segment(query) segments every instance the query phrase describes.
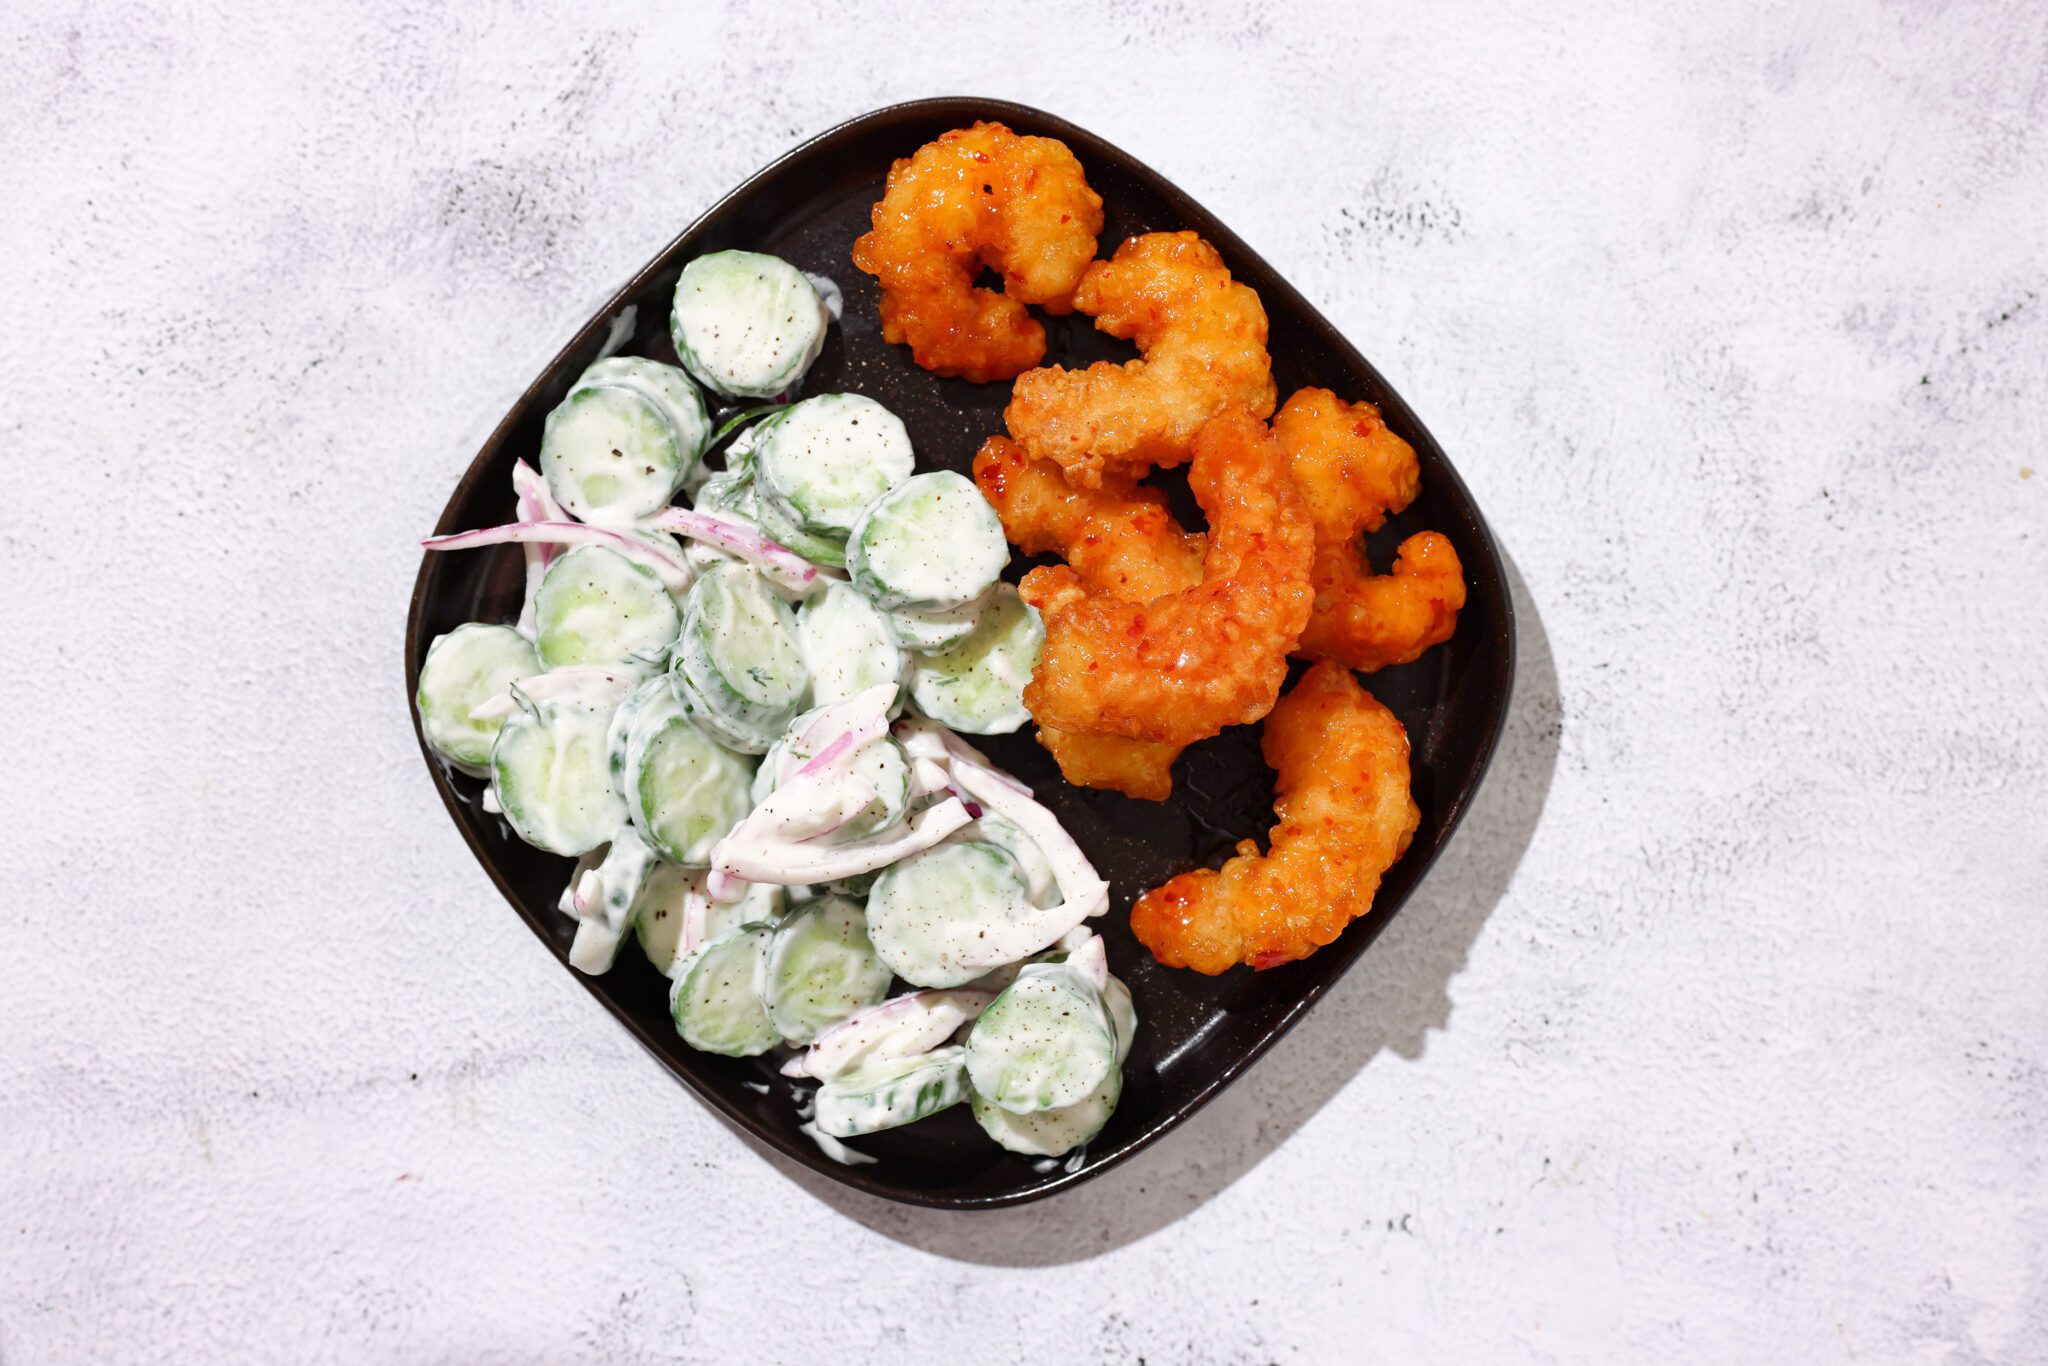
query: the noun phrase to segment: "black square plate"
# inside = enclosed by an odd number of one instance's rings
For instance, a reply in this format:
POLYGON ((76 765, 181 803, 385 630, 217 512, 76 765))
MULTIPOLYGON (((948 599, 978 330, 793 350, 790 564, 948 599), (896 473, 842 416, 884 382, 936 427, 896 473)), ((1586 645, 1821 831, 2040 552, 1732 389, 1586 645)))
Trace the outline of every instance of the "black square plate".
MULTIPOLYGON (((857 391, 884 403, 907 423, 922 467, 967 470, 981 440, 1000 430, 1010 387, 934 379, 879 336, 876 285, 848 261, 892 162, 946 130, 985 118, 1068 143, 1106 204, 1101 256, 1132 233, 1191 228, 1210 241, 1266 305, 1279 394, 1310 383, 1377 404, 1391 427, 1417 448, 1423 475, 1421 498, 1372 541, 1378 563, 1410 531, 1434 528, 1452 539, 1468 574, 1469 598, 1453 638, 1418 661, 1367 680, 1409 728, 1421 825, 1409 852, 1384 880, 1373 914, 1309 960, 1258 973, 1241 968, 1215 979, 1159 967, 1131 937, 1124 917, 1135 894, 1198 862, 1219 862, 1239 838, 1262 838, 1271 823, 1271 778, 1257 751, 1257 727, 1240 727, 1190 750, 1177 768, 1174 798, 1161 805, 1066 786, 1029 732, 988 740, 985 749, 1040 793, 1113 884, 1116 905, 1101 921, 1113 970, 1131 985, 1141 1023, 1121 1103, 1108 1127, 1075 1160, 1035 1163, 996 1148, 961 1107, 905 1128, 853 1142, 877 1162, 841 1166, 800 1133, 789 1084, 764 1059, 736 1060, 690 1051, 676 1035, 666 1009, 666 982, 630 947, 609 976, 579 979, 682 1082, 743 1132, 830 1178, 893 1200, 946 1209, 998 1208, 1070 1189, 1142 1149, 1212 1099, 1290 1028, 1360 956, 1440 854, 1479 785, 1507 713, 1513 675, 1514 629, 1501 556, 1467 489, 1409 406, 1303 297, 1188 195, 1098 136, 1029 107, 969 97, 905 103, 861 116, 791 151, 716 204, 630 281, 532 383, 475 457, 438 521, 440 534, 512 520, 511 468, 518 457, 536 458, 542 420, 618 327, 630 334, 622 350, 674 362, 668 327, 670 297, 682 264, 703 252, 738 247, 776 254, 842 285, 846 312, 805 384, 806 392, 857 391)), ((449 771, 421 744, 435 785, 478 859, 525 922, 565 965, 573 925, 554 908, 570 864, 526 846, 479 806, 480 782, 449 771)), ((430 640, 468 620, 508 621, 516 617, 524 578, 517 546, 424 556, 407 621, 407 705, 430 640)), ((1049 363, 1081 364, 1133 354, 1077 317, 1048 319, 1049 363)))

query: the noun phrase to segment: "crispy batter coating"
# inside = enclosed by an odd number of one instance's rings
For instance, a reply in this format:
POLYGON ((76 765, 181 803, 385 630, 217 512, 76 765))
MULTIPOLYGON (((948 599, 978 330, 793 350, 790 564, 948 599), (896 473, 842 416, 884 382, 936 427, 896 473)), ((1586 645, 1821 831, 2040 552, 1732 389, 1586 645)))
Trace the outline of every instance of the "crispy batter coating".
POLYGON ((979 383, 1010 378, 1039 364, 1046 348, 1043 327, 1025 310, 1028 303, 1062 314, 1095 252, 1103 206, 1068 147, 1054 139, 1017 135, 1002 124, 983 122, 947 133, 892 166, 883 199, 872 210, 872 231, 855 241, 852 262, 881 283, 883 336, 891 343, 909 343, 917 364, 939 375, 957 375, 979 383), (972 285, 983 265, 1003 274, 1004 293, 972 285))
POLYGON ((1410 744, 1401 723, 1340 665, 1318 662, 1267 717, 1261 742, 1265 758, 1276 773, 1276 817, 1266 855, 1249 839, 1220 870, 1196 868, 1141 896, 1131 911, 1132 931, 1161 963, 1215 975, 1241 962, 1260 969, 1298 960, 1337 938, 1352 920, 1369 912, 1383 873, 1404 854, 1419 824, 1419 810, 1410 793, 1410 744))
POLYGON ((1290 459, 1291 467, 1321 541, 1348 541, 1379 528, 1388 515, 1403 511, 1420 492, 1420 468, 1413 447, 1386 427, 1376 407, 1368 403, 1345 403, 1329 390, 1310 387, 1292 393, 1273 420, 1273 433, 1290 459))
POLYGON ((1315 572, 1316 610, 1298 645, 1303 657, 1335 659, 1364 672, 1410 662, 1452 635, 1467 593, 1461 564, 1451 541, 1437 532, 1420 532, 1401 542, 1392 571, 1382 576, 1364 571, 1359 553, 1347 547, 1341 559, 1318 556, 1315 572))
POLYGON ((1310 388, 1292 394, 1273 421, 1273 433, 1286 453, 1315 527, 1314 609, 1296 652, 1305 657, 1332 659, 1364 672, 1411 661, 1452 634, 1466 593, 1461 563, 1448 539, 1432 531, 1404 540, 1391 574, 1373 574, 1359 543, 1360 534, 1379 529, 1389 515, 1404 510, 1420 491, 1419 467, 1412 447, 1388 429, 1373 404, 1345 404, 1327 390, 1310 388))
POLYGON ((1188 588, 1200 581, 1208 542, 1204 533, 1183 531, 1167 507, 1164 494, 1124 473, 1111 474, 1095 488, 1072 488, 1051 462, 1032 458, 1019 443, 998 435, 986 440, 972 465, 977 484, 1001 518, 1008 538, 1027 554, 1053 553, 1063 556, 1089 586, 1136 602, 1188 588))
POLYGON ((1055 461, 1076 486, 1100 485, 1105 468, 1122 468, 1139 475, 1150 466, 1185 462, 1195 433, 1210 418, 1228 409, 1245 409, 1261 419, 1272 414, 1276 395, 1267 348, 1268 320, 1255 291, 1233 280, 1219 253, 1194 232, 1146 233, 1122 242, 1111 259, 1090 266, 1072 296, 1075 309, 1094 318, 1097 329, 1135 342, 1142 358, 1128 363, 1099 362, 1081 371, 1050 367, 1019 375, 1005 415, 1009 430, 1033 455, 1055 461))
POLYGON ((1074 786, 1116 791, 1141 800, 1166 801, 1173 791, 1172 767, 1185 746, 1058 730, 1040 726, 1038 740, 1054 757, 1066 781, 1074 786))
POLYGON ((1024 700, 1042 726, 1182 746, 1266 714, 1284 682, 1287 657, 1306 622, 1312 601, 1309 575, 1314 549, 1314 535, 1277 442, 1252 414, 1238 409, 1212 419, 1195 436, 1189 483, 1210 521, 1209 543, 1199 584, 1136 603, 1092 587, 1070 566, 1039 567, 1025 576, 1020 592, 1043 615, 1047 641, 1024 700))
MULTIPOLYGON (((1007 538, 1028 554, 1061 554, 1088 586, 1123 599, 1140 602, 1195 586, 1201 579, 1208 538, 1201 533, 1184 531, 1166 508, 1163 495, 1125 475, 1111 475, 1096 489, 1073 489, 1051 462, 1033 459, 1013 440, 998 435, 986 441, 973 462, 975 481, 1003 521, 1007 538)), ((1136 798, 1162 802, 1172 794, 1171 768, 1183 746, 1039 727, 1039 742, 1055 757, 1067 782, 1078 786, 1119 791, 1136 798)))

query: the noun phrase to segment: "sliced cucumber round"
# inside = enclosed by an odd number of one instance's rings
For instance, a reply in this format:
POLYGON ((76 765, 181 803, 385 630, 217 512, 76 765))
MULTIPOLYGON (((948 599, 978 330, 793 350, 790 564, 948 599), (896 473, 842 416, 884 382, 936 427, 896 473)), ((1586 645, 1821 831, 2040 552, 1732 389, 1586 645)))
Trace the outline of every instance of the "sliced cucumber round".
POLYGON ((1114 1069, 1094 1092, 1076 1104, 1061 1108, 1020 1114, 1004 1109, 976 1092, 969 1097, 972 1114, 985 1133, 999 1145, 1012 1152, 1033 1157, 1060 1157, 1092 1139, 1105 1127, 1114 1113, 1123 1085, 1123 1072, 1114 1069))
POLYGON ((853 582, 884 608, 907 608, 926 612, 961 606, 992 587, 1009 559, 1009 548, 998 516, 971 480, 951 470, 914 475, 871 504, 848 539, 847 564, 853 582))
POLYGON ((867 906, 869 933, 879 955, 903 980, 920 987, 958 987, 1017 955, 991 950, 991 927, 999 931, 992 939, 1000 945, 1001 929, 1032 914, 1026 879, 1010 853, 990 843, 941 843, 884 869, 870 891, 867 906))
POLYGON ((1020 827, 1010 820, 991 811, 985 810, 980 818, 948 838, 955 842, 985 842, 1001 848, 1015 859, 1025 879, 1028 897, 1034 906, 1048 908, 1061 904, 1063 898, 1053 866, 1036 842, 1020 827))
POLYGON ((762 439, 757 456, 762 493, 808 532, 843 542, 871 504, 912 477, 915 462, 910 439, 902 421, 878 402, 858 394, 835 393, 813 396, 788 408, 762 439))
POLYGON ((682 617, 673 598, 655 574, 615 551, 596 546, 579 546, 557 557, 549 566, 534 600, 538 655, 548 669, 587 665, 624 669, 658 666, 677 637, 682 617))
POLYGON ((631 804, 631 792, 627 777, 627 768, 633 724, 643 709, 675 706, 677 702, 668 674, 658 674, 640 682, 617 708, 609 724, 607 738, 607 763, 614 787, 622 799, 631 804))
POLYGON ((879 874, 877 870, 825 883, 825 890, 831 893, 856 898, 864 902, 879 874))
POLYGON ((798 647, 810 674, 813 707, 840 703, 883 683, 901 685, 906 662, 888 618, 847 584, 833 583, 805 601, 796 613, 798 647))
POLYGON ((475 720, 470 713, 475 706, 505 692, 512 683, 543 671, 531 641, 509 626, 470 622, 432 640, 421 668, 416 699, 422 734, 435 751, 464 772, 479 776, 488 771, 491 749, 503 720, 475 720))
POLYGON ((625 524, 652 514, 668 502, 691 475, 708 439, 711 428, 700 393, 680 369, 641 357, 612 357, 591 365, 544 422, 539 465, 557 502, 581 520, 602 525, 625 524))
POLYGON ((773 397, 794 387, 822 349, 830 316, 809 280, 791 264, 771 255, 735 250, 700 256, 683 267, 674 296, 671 322, 674 344, 685 369, 715 392, 730 396, 773 397))
POLYGON ((692 720, 684 706, 667 692, 640 708, 631 725, 623 781, 633 820, 665 860, 688 867, 708 867, 712 848, 750 812, 754 762, 726 748, 692 720))
POLYGON ((664 862, 650 870, 634 903, 634 928, 643 956, 665 977, 686 954, 683 950, 687 922, 694 899, 703 897, 703 872, 664 862))
POLYGON ((797 646, 795 617, 787 603, 752 568, 735 563, 712 566, 699 580, 690 596, 676 653, 674 675, 693 714, 729 746, 746 753, 763 754, 803 703, 810 680, 797 646))
POLYGON ((681 1038, 694 1049, 729 1056, 755 1056, 776 1045, 781 1038, 769 1020, 759 989, 763 959, 770 933, 766 928, 749 928, 702 945, 676 972, 670 994, 671 1015, 681 1038))
POLYGON ((968 1084, 963 1046, 951 1045, 909 1058, 884 1061, 838 1076, 820 1086, 815 1096, 817 1126, 824 1134, 843 1138, 881 1131, 925 1118, 968 1098, 968 1084))
POLYGON ((644 955, 660 972, 671 977, 698 947, 753 925, 773 925, 784 913, 785 889, 771 884, 749 884, 742 900, 728 904, 709 899, 704 871, 661 862, 651 870, 634 905, 635 929, 644 955))
POLYGON ((915 654, 944 650, 962 642, 976 629, 995 592, 993 587, 981 595, 960 606, 939 611, 921 612, 901 609, 889 612, 888 617, 904 649, 915 654))
POLYGON ((968 1069, 976 1094, 1009 1111, 1020 1113, 1062 1108, 1082 1102, 1118 1069, 1116 1029, 1100 995, 1081 973, 1058 963, 1032 964, 979 1016, 967 1040, 968 1069))
POLYGON ((1100 994, 1115 1031, 1117 1064, 1120 1068, 1128 1056, 1138 1028, 1138 1019, 1131 994, 1125 982, 1111 974, 1100 994))
POLYGON ((805 529, 784 505, 761 488, 756 482, 756 509, 762 534, 814 564, 835 568, 844 566, 846 551, 843 537, 820 534, 805 529))
POLYGON ((845 897, 827 896, 798 905, 776 927, 766 951, 762 994, 769 1017, 786 1042, 808 1044, 820 1031, 886 998, 892 974, 875 953, 868 936, 863 908, 845 897))
POLYGON ((1013 585, 998 583, 975 631, 956 645, 914 658, 911 693, 921 712, 956 731, 974 734, 1008 734, 1031 719, 1021 697, 1044 648, 1045 632, 1037 610, 1022 601, 1013 585))
POLYGON ((614 708, 568 700, 547 702, 520 711, 505 721, 491 752, 492 789, 509 823, 525 842, 552 853, 575 856, 604 845, 627 821, 627 807, 614 789, 607 760, 607 733, 614 708))

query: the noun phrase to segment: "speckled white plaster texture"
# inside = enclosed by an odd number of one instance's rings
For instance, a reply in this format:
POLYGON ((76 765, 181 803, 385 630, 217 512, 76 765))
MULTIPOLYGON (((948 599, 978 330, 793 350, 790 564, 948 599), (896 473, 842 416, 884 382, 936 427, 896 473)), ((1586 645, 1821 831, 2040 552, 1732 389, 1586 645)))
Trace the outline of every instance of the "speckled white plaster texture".
POLYGON ((2036 2, 1699 5, 1110 4, 932 8, 907 4, 119 4, 32 0, 0 7, 0 600, 6 752, 0 819, 0 1362, 95 1361, 2040 1362, 2048 1355, 2048 447, 2048 13, 2036 2), (1495 774, 1428 884, 1337 992, 1238 1087, 1154 1150, 1068 1199, 984 1218, 921 1213, 860 1199, 751 1151, 638 1051, 509 915, 437 806, 404 712, 399 643, 416 548, 484 432, 593 305, 723 191, 800 139, 880 103, 960 90, 1024 99, 1093 127, 1192 191, 1303 289, 1403 390, 1462 469, 1516 564, 1524 672, 1495 774))

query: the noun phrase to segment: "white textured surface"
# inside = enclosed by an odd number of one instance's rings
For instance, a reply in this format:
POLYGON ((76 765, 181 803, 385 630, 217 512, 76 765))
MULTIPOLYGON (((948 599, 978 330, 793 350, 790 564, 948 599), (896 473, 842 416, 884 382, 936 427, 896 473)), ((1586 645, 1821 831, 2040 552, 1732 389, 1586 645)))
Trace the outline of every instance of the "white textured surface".
POLYGON ((856 1360, 2022 1362, 2048 1357, 2048 614, 2048 24, 2038 3, 1587 7, 1569 20, 1439 6, 1182 5, 936 19, 914 6, 735 5, 663 17, 640 5, 147 6, 32 0, 0 11, 0 423, 8 755, 0 816, 0 1359, 146 1361, 856 1360), (1424 414, 1489 511, 1522 576, 1523 686, 1493 781, 1425 890, 1315 1017, 1206 1114, 1085 1193, 1008 1215, 954 1218, 878 1206, 756 1157, 651 1064, 509 917, 436 805, 401 705, 400 625, 421 534, 491 421, 590 306, 721 192, 797 140, 881 102, 969 88, 1027 100, 1092 126, 1203 198, 1349 332, 1424 414))

